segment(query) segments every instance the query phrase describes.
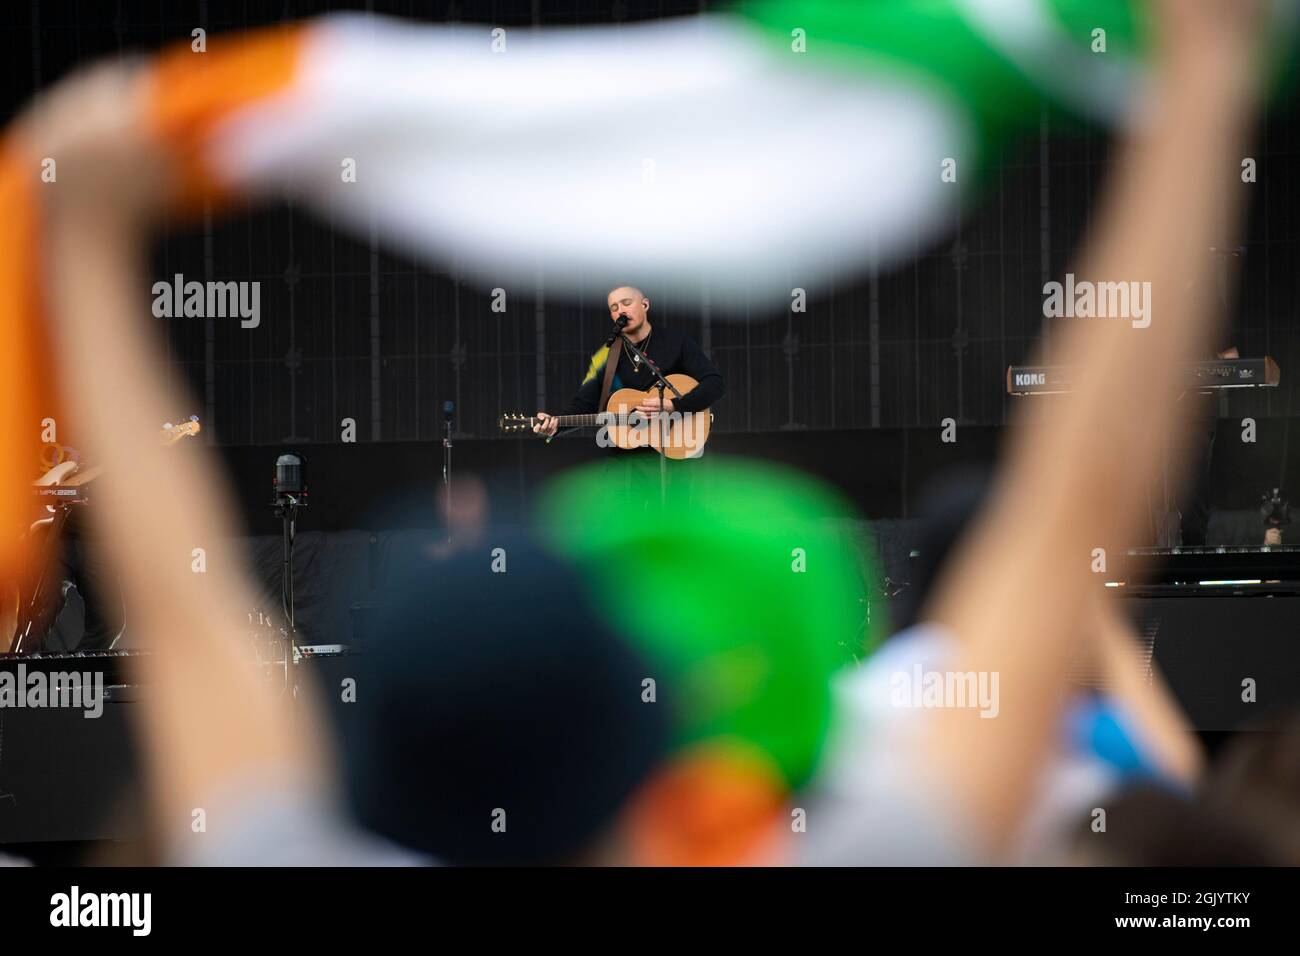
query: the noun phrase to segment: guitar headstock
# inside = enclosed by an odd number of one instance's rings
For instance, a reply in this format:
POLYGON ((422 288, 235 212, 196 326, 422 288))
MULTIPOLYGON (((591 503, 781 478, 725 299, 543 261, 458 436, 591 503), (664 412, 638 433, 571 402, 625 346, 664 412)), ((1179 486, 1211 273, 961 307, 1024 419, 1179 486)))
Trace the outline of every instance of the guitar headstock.
POLYGON ((160 440, 163 445, 170 445, 184 438, 196 435, 202 430, 198 417, 192 415, 189 420, 176 424, 169 423, 165 424, 160 435, 160 440))
POLYGON ((534 418, 517 412, 502 414, 498 421, 500 431, 508 433, 526 431, 531 431, 534 423, 534 418))

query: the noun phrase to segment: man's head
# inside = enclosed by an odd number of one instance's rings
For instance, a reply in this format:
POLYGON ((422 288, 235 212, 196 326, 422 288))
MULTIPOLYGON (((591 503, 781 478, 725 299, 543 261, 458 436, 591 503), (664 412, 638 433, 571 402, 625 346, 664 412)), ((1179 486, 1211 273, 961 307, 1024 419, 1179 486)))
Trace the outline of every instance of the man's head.
POLYGON ((635 341, 647 322, 647 315, 650 304, 642 291, 635 287, 623 285, 611 289, 607 296, 607 300, 611 321, 616 321, 621 314, 628 315, 629 321, 624 331, 635 341))
MULTIPOLYGON (((451 865, 536 865, 575 862, 594 852, 619 851, 623 808, 671 751, 672 713, 665 707, 644 705, 642 682, 654 665, 641 646, 599 615, 578 568, 526 534, 509 534, 500 528, 482 533, 509 556, 509 574, 498 573, 471 551, 438 558, 428 535, 416 533, 394 544, 394 569, 381 593, 379 619, 355 678, 367 691, 339 722, 347 791, 357 821, 387 839, 451 865)), ((620 856, 610 862, 636 862, 620 856)))

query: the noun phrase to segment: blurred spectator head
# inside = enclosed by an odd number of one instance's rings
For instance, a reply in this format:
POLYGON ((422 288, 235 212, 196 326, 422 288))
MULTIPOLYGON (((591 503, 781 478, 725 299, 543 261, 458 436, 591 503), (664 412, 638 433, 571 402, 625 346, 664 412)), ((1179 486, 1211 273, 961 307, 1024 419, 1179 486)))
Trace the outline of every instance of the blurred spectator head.
POLYGON ((598 850, 613 832, 622 806, 666 751, 669 722, 664 708, 642 701, 642 682, 652 671, 642 655, 594 614, 572 568, 527 538, 488 531, 483 547, 438 560, 425 556, 408 560, 394 578, 371 650, 358 658, 357 711, 345 720, 345 763, 352 805, 360 823, 378 834, 451 864, 533 864, 574 862, 598 850))
POLYGON ((1235 815, 1207 801, 1188 798, 1169 789, 1151 785, 1140 785, 1121 791, 1102 805, 1078 828, 1068 862, 1077 865, 1102 866, 1159 866, 1176 867, 1280 865, 1284 860, 1267 836, 1242 823, 1235 815), (1105 811, 1104 818, 1096 816, 1097 810, 1105 811), (1104 819, 1104 830, 1097 824, 1104 819))
POLYGON ((1258 833, 1265 834, 1287 865, 1300 865, 1300 713, 1292 712, 1260 724, 1255 729, 1237 734, 1218 755, 1205 781, 1204 790, 1207 801, 1233 815, 1258 833))

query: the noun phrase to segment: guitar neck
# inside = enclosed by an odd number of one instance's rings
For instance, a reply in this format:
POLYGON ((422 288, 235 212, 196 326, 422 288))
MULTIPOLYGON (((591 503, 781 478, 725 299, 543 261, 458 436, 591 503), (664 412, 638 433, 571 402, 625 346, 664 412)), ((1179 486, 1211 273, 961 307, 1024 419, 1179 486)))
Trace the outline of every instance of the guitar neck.
MULTIPOLYGON (((609 398, 607 409, 601 412, 577 414, 563 414, 550 417, 560 429, 611 426, 622 428, 644 428, 659 419, 655 415, 634 412, 634 406, 656 397, 649 391, 639 392, 634 389, 622 389, 609 398), (616 413, 609 408, 618 408, 624 410, 616 413)), ((539 423, 538 416, 527 416, 520 412, 502 414, 498 420, 498 426, 505 433, 515 433, 535 429, 539 423)), ((677 398, 691 391, 699 383, 685 375, 675 374, 669 376, 669 382, 677 398)), ((679 412, 675 410, 665 417, 664 422, 671 427, 681 424, 688 425, 698 412, 679 412)))
MULTIPOLYGON (((610 413, 595 413, 591 414, 566 415, 554 416, 558 423, 558 427, 564 428, 575 427, 596 427, 602 424, 601 415, 608 417, 610 413)), ((532 418, 529 425, 536 424, 538 419, 532 418)))
MULTIPOLYGON (((559 428, 578 427, 598 427, 605 424, 616 425, 627 425, 631 422, 646 422, 651 420, 650 416, 634 412, 630 412, 620 415, 608 411, 600 413, 552 416, 557 420, 559 428)), ((537 418, 533 417, 527 420, 530 426, 537 423, 537 418)))

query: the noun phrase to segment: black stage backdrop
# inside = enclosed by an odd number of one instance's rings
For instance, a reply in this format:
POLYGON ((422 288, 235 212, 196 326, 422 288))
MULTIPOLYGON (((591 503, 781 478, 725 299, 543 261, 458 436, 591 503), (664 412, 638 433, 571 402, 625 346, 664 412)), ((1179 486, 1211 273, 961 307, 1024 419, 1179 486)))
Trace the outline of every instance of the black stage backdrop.
MULTIPOLYGON (((245 331, 234 320, 156 319, 193 394, 191 409, 205 424, 203 439, 224 449, 254 530, 269 531, 265 500, 271 464, 280 447, 297 447, 314 464, 314 506, 304 524, 322 529, 356 527, 361 515, 400 482, 437 480, 443 401, 456 402, 457 463, 489 474, 491 487, 509 492, 494 508, 523 512, 539 476, 587 454, 575 444, 529 445, 494 434, 499 412, 557 406, 571 394, 602 334, 605 287, 622 277, 593 276, 582 302, 548 298, 544 274, 529 288, 510 289, 508 313, 491 313, 487 294, 454 274, 395 256, 327 226, 285 202, 168 232, 157 243, 152 276, 262 281, 261 327, 245 331), (342 420, 355 420, 357 445, 341 444, 342 420)), ((1004 155, 956 234, 896 272, 810 290, 807 314, 769 313, 734 323, 648 288, 655 321, 687 330, 712 354, 728 379, 728 395, 717 408, 715 449, 778 457, 817 469, 841 484, 870 516, 905 516, 923 478, 947 460, 989 457, 1009 416, 1004 369, 1026 358, 1042 327, 1042 285, 1065 271, 1103 183, 1109 140, 1100 132, 1052 136, 1045 132, 1004 155), (938 447, 940 422, 951 417, 959 425, 957 446, 938 447)), ((622 22, 715 9, 723 4, 676 0, 329 4, 302 2, 31 2, 11 5, 1 29, 7 115, 79 63, 185 40, 196 25, 213 33, 254 27, 337 9, 363 9, 428 21, 473 21, 510 27, 583 22, 622 22)), ((1258 170, 1245 240, 1229 253, 1206 251, 1205 269, 1241 268, 1243 291, 1227 304, 1242 355, 1272 354, 1284 369, 1282 387, 1221 401, 1219 415, 1236 423, 1247 414, 1261 420, 1258 446, 1247 449, 1229 432, 1241 460, 1216 464, 1215 494, 1223 507, 1250 507, 1265 487, 1288 484, 1289 424, 1300 351, 1295 319, 1300 303, 1300 189, 1293 174, 1298 147, 1293 106, 1269 115, 1256 151, 1258 170)))

